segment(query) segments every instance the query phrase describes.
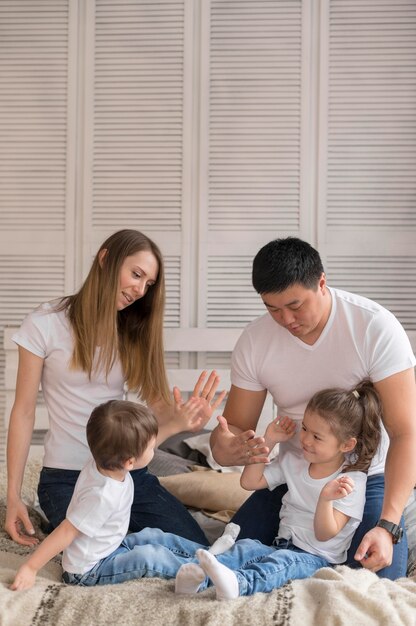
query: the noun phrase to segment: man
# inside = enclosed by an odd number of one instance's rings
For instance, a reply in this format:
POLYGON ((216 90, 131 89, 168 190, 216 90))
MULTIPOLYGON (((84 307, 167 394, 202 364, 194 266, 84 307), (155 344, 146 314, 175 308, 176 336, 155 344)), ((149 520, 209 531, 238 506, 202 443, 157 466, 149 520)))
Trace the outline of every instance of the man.
MULTIPOLYGON (((406 575, 407 545, 401 530, 403 509, 416 482, 416 389, 414 371, 415 359, 405 331, 393 315, 375 302, 351 293, 328 287, 319 253, 307 243, 299 239, 291 237, 270 242, 259 251, 253 262, 253 286, 260 295, 268 312, 248 325, 235 346, 232 359, 231 388, 224 412, 224 418, 213 432, 211 439, 213 456, 221 466, 265 462, 268 452, 263 439, 255 436, 255 430, 268 390, 272 395, 280 413, 300 422, 307 402, 314 393, 327 387, 351 388, 364 378, 370 378, 381 396, 383 406, 385 434, 379 451, 369 471, 364 518, 354 538, 347 561, 348 565, 361 565, 391 579, 406 575)), ((270 545, 277 532, 280 506, 285 490, 280 487, 271 492, 267 490, 258 491, 249 498, 233 519, 241 528, 240 537, 257 538, 270 545)), ((280 445, 299 445, 298 436, 295 442, 280 445)))

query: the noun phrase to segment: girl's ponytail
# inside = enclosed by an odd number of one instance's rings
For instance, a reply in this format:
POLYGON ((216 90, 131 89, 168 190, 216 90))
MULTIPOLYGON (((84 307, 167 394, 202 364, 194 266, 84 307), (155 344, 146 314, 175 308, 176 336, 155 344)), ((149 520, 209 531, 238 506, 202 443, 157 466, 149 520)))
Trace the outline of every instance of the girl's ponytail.
POLYGON ((361 431, 357 438, 357 443, 353 453, 352 463, 345 467, 343 471, 362 471, 367 472, 373 458, 381 441, 381 428, 382 406, 379 395, 371 381, 366 379, 359 383, 351 393, 354 395, 355 399, 362 407, 362 412, 361 431))

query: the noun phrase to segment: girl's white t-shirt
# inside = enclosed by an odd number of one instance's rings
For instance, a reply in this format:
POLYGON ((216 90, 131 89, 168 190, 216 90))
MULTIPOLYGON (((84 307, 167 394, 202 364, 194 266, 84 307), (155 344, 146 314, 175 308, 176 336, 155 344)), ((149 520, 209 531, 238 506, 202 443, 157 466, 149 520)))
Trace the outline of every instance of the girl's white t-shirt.
POLYGON ((321 556, 331 563, 342 563, 346 560, 347 552, 356 529, 361 521, 365 504, 365 497, 367 477, 363 472, 346 472, 345 475, 350 476, 354 482, 354 490, 346 497, 333 501, 333 507, 350 518, 342 530, 330 540, 323 542, 317 540, 314 531, 314 517, 320 493, 325 484, 340 475, 340 469, 330 476, 320 479, 311 478, 309 471, 310 463, 306 461, 300 451, 287 450, 282 452, 270 464, 265 466, 264 473, 270 491, 281 484, 287 483, 288 491, 282 499, 278 537, 291 540, 293 544, 305 551, 321 556))
MULTIPOLYGON (((91 457, 86 438, 86 424, 93 409, 98 405, 112 399, 123 399, 124 378, 120 363, 116 361, 107 378, 103 371, 93 372, 90 380, 84 371, 70 369, 69 365, 73 350, 73 336, 65 311, 55 312, 56 302, 44 304, 27 316, 19 329, 12 337, 13 341, 44 360, 41 382, 42 392, 49 416, 49 428, 44 441, 45 452, 43 462, 44 466, 54 468, 80 470, 91 457)), ((95 356, 99 355, 98 348, 95 356)))

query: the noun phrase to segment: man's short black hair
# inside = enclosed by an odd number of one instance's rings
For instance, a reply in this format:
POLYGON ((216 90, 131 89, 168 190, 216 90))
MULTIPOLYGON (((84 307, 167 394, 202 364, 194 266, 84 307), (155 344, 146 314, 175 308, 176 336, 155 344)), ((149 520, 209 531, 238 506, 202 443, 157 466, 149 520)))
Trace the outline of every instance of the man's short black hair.
POLYGON ((259 294, 270 293, 280 293, 295 284, 299 284, 308 289, 316 289, 320 278, 324 270, 320 255, 309 243, 294 237, 288 237, 274 240, 262 247, 255 257, 253 262, 252 279, 253 287, 259 294))

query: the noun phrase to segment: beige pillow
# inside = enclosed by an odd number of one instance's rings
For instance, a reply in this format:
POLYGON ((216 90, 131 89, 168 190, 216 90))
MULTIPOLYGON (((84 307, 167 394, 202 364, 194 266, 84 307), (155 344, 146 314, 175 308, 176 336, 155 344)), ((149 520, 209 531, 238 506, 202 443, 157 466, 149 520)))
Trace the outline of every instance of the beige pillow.
POLYGON ((243 489, 240 485, 240 478, 241 474, 237 472, 227 473, 223 473, 212 470, 205 471, 197 471, 169 476, 159 478, 161 484, 174 496, 187 506, 210 511, 217 511, 228 510, 237 511, 245 501, 252 493, 243 489))

